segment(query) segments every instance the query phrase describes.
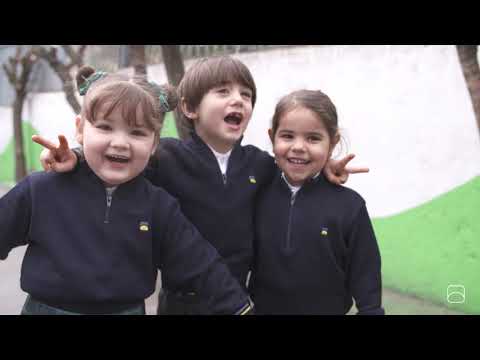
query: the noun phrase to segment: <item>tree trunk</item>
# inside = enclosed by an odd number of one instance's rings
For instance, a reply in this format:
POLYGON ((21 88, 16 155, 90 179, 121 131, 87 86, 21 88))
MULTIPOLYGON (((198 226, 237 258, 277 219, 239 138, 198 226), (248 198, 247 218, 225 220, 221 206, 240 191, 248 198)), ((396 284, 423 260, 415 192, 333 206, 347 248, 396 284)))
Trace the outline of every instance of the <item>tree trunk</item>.
POLYGON ((70 79, 64 82, 63 84, 63 88, 67 102, 68 102, 76 115, 80 114, 81 110, 81 107, 75 95, 76 88, 73 80, 69 74, 70 79))
MULTIPOLYGON (((177 87, 184 75, 185 71, 183 59, 180 49, 180 45, 161 45, 163 58, 168 79, 169 83, 177 87)), ((177 130, 179 136, 182 140, 186 139, 189 135, 188 127, 187 129, 182 122, 182 117, 179 112, 181 111, 179 107, 173 113, 177 130)))
POLYGON ((23 105, 27 94, 27 87, 34 62, 35 63, 37 58, 31 51, 27 51, 27 53, 22 56, 22 46, 17 46, 16 52, 15 56, 9 57, 7 64, 3 64, 3 68, 7 76, 10 83, 15 91, 15 99, 13 103, 13 120, 15 161, 15 180, 17 182, 24 178, 27 174, 26 164, 23 145, 22 116, 23 105))
POLYGON ((27 175, 25 157, 23 149, 22 115, 23 105, 25 97, 25 94, 17 92, 15 100, 13 106, 13 119, 15 151, 15 179, 17 183, 27 175))
POLYGON ((179 84, 184 75, 185 71, 183 59, 180 49, 180 45, 161 45, 162 50, 163 60, 165 65, 167 76, 169 83, 175 86, 179 84))
POLYGON ((57 64, 55 65, 51 64, 53 69, 56 71, 62 82, 65 95, 67 101, 76 115, 81 113, 81 107, 75 95, 76 87, 75 89, 75 84, 74 80, 70 74, 68 69, 62 64, 57 64))
POLYGON ((79 67, 83 65, 83 59, 86 45, 81 46, 79 50, 75 51, 70 45, 64 45, 62 47, 71 60, 70 64, 62 63, 58 58, 56 49, 54 48, 47 49, 41 46, 36 46, 34 52, 40 57, 47 61, 51 67, 59 77, 63 85, 63 88, 67 102, 68 102, 75 114, 79 114, 81 110, 81 107, 75 95, 76 89, 75 82, 70 72, 71 68, 75 66, 79 67))
POLYGON ((480 134, 480 70, 477 57, 478 45, 456 45, 456 47, 462 70, 470 96, 479 132, 480 134))
POLYGON ((130 63, 131 66, 133 66, 135 75, 147 75, 146 63, 145 46, 146 45, 128 45, 129 49, 130 63))

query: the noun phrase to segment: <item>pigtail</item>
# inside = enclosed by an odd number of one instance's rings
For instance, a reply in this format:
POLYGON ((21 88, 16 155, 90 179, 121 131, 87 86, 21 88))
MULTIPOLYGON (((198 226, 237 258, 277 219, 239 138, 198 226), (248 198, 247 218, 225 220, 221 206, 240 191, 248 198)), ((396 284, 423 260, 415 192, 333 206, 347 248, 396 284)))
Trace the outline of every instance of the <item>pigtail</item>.
POLYGON ((155 94, 159 102, 161 112, 166 113, 175 110, 178 104, 178 96, 175 88, 171 85, 167 84, 159 85, 153 82, 149 82, 154 89, 155 94))
POLYGON ((84 96, 90 87, 92 83, 105 77, 108 73, 101 71, 97 71, 92 67, 87 65, 81 67, 78 71, 76 77, 77 88, 81 96, 84 96))

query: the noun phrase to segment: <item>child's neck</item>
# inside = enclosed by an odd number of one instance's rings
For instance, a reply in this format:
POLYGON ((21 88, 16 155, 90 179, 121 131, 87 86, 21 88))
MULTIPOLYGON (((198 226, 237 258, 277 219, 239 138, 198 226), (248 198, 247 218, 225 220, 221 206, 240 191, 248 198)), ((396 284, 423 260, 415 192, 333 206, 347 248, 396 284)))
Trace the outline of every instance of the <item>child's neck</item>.
POLYGON ((225 154, 231 151, 233 148, 235 144, 221 143, 214 143, 210 141, 209 141, 199 134, 197 132, 197 134, 202 140, 207 145, 216 152, 221 154, 225 154))

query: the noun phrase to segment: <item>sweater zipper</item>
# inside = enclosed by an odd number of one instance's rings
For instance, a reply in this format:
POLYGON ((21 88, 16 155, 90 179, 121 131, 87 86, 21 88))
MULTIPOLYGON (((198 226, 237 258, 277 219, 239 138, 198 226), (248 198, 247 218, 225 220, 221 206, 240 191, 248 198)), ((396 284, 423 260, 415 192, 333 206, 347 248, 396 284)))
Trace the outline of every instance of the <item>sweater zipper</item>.
POLYGON ((227 183, 227 178, 226 174, 224 174, 222 173, 223 184, 226 185, 227 183))
POLYGON ((298 193, 292 193, 290 201, 290 205, 289 216, 287 231, 287 240, 286 247, 288 251, 291 249, 291 226, 293 210, 293 206, 296 198, 296 194, 298 193))
POLYGON ((105 224, 109 223, 109 216, 111 207, 112 199, 112 194, 111 194, 107 192, 106 201, 107 205, 105 213, 105 217, 104 222, 105 224))

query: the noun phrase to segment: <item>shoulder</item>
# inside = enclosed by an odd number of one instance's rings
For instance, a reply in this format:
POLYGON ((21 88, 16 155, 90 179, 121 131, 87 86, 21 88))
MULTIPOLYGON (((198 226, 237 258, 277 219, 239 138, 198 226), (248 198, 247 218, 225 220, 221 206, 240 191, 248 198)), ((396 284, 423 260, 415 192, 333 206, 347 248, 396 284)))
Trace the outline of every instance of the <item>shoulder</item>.
POLYGON ((246 156, 249 160, 254 162, 255 166, 266 167, 273 169, 275 166, 274 158, 266 151, 262 150, 257 147, 253 145, 244 145, 246 146, 241 146, 242 150, 246 156))
POLYGON ((244 154, 244 161, 248 162, 253 168, 255 173, 259 178, 262 183, 269 183, 273 177, 275 172, 276 167, 274 159, 267 151, 262 150, 257 147, 253 145, 246 145, 241 147, 244 154))
POLYGON ((334 187, 339 194, 341 194, 345 200, 352 202, 361 204, 365 203, 365 201, 363 197, 356 191, 348 187, 341 185, 333 185, 332 183, 332 187, 334 187))
POLYGON ((148 198, 153 204, 155 208, 163 209, 167 209, 173 206, 179 201, 169 193, 162 187, 157 186, 153 184, 149 180, 144 177, 139 178, 139 183, 144 188, 147 194, 148 198))
POLYGON ((244 153, 257 158, 259 159, 268 160, 273 160, 272 156, 266 151, 262 150, 259 148, 253 145, 242 145, 244 146, 240 146, 242 150, 244 153))
POLYGON ((365 205, 365 201, 363 197, 356 191, 348 187, 341 185, 336 185, 329 182, 324 177, 322 180, 322 192, 325 191, 333 203, 338 203, 342 207, 356 211, 365 205))
POLYGON ((39 172, 34 172, 30 174, 24 179, 21 181, 27 183, 32 186, 44 186, 48 185, 55 184, 61 179, 65 177, 69 173, 57 173, 53 172, 37 171, 39 172))
POLYGON ((159 158, 166 154, 178 152, 182 147, 184 143, 180 140, 175 138, 161 138, 158 145, 156 152, 156 157, 159 158))
POLYGON ((166 138, 161 138, 159 141, 159 148, 164 148, 168 149, 177 147, 181 145, 182 143, 182 141, 181 140, 177 138, 165 137, 166 138))

